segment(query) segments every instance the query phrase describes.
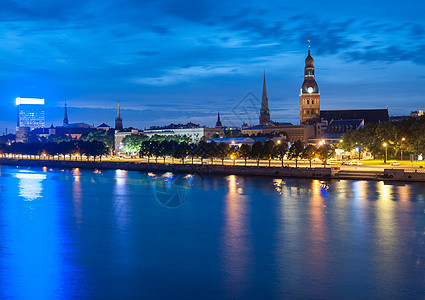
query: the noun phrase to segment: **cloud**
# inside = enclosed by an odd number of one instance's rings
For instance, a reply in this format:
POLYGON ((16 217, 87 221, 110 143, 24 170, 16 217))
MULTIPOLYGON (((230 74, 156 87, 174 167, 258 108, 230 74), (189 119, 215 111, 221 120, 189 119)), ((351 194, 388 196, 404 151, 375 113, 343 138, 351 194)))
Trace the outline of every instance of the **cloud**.
POLYGON ((210 77, 220 75, 229 75, 238 73, 238 69, 231 66, 188 66, 190 67, 167 70, 163 76, 157 77, 138 78, 134 80, 135 82, 148 85, 160 86, 178 84, 180 83, 192 81, 192 80, 204 77, 210 77))

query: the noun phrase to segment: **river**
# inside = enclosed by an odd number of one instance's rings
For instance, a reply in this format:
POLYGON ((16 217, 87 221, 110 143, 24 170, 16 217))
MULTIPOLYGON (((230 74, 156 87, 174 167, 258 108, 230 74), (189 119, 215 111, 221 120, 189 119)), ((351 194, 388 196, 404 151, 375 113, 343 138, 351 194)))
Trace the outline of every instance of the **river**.
POLYGON ((118 170, 97 171, 77 169, 17 168, 0 166, 0 299, 218 299, 264 299, 301 298, 352 299, 366 298, 388 299, 393 298, 420 299, 425 297, 425 184, 387 184, 371 181, 331 181, 326 185, 317 180, 261 178, 257 177, 180 175, 170 173, 158 174, 118 170))

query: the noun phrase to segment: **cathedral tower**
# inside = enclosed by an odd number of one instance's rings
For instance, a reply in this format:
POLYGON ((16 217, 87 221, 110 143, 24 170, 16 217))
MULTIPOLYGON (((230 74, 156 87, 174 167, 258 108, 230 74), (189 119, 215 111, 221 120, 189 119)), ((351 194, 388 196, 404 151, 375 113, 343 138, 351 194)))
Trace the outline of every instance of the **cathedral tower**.
POLYGON ((117 118, 115 120, 115 130, 121 130, 123 129, 122 120, 120 116, 120 102, 118 101, 117 118))
POLYGON ((259 121, 260 125, 266 125, 270 123, 270 114, 268 106, 268 101, 266 88, 265 71, 264 73, 263 88, 262 97, 262 101, 261 105, 259 121))
POLYGON ((305 60, 304 77, 304 81, 301 88, 300 99, 300 124, 312 124, 320 121, 320 95, 319 91, 318 86, 315 80, 315 74, 314 61, 311 55, 310 47, 309 45, 308 55, 305 60))
POLYGON ((63 123, 63 127, 65 127, 69 125, 68 115, 67 110, 67 105, 65 101, 64 116, 63 123))

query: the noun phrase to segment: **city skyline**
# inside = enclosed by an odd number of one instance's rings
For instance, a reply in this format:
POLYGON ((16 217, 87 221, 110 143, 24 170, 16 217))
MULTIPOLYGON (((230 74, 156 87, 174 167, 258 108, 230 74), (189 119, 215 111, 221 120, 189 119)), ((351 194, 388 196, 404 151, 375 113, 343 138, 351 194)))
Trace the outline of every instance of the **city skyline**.
POLYGON ((106 1, 103 6, 89 2, 78 2, 71 4, 59 4, 47 1, 40 7, 32 3, 16 3, 5 8, 1 14, 3 70, 0 74, 1 119, 0 126, 13 128, 16 109, 13 104, 15 97, 41 97, 46 99, 46 125, 62 123, 64 102, 68 102, 70 122, 105 123, 113 125, 116 115, 116 99, 121 101, 124 126, 144 127, 190 121, 213 127, 219 110, 225 127, 233 119, 237 125, 233 110, 249 91, 261 100, 263 72, 265 68, 271 120, 298 123, 298 95, 303 79, 304 60, 307 52, 307 40, 311 40, 311 48, 316 68, 316 78, 321 90, 321 108, 327 109, 389 108, 391 115, 406 114, 422 108, 423 98, 420 88, 424 81, 424 63, 420 58, 425 47, 423 27, 420 14, 422 3, 407 2, 401 7, 379 1, 372 3, 360 2, 348 10, 339 7, 332 0, 325 3, 304 2, 302 6, 282 6, 272 1, 261 3, 252 2, 220 4, 204 1, 180 7, 172 2, 120 5, 114 1, 106 1), (92 119, 94 110, 98 119, 92 119))

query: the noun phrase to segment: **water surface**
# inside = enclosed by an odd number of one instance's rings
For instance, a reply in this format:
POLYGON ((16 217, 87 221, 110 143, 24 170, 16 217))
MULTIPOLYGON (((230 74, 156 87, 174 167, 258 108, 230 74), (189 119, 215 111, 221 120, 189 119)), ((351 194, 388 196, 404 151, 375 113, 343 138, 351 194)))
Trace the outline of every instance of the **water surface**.
POLYGON ((258 299, 273 298, 377 298, 382 299, 397 298, 420 299, 425 297, 425 184, 386 185, 382 182, 354 181, 332 181, 328 190, 317 180, 282 179, 230 176, 206 177, 110 170, 106 171, 45 169, 23 169, 2 166, 0 170, 0 298, 13 299, 91 298, 102 299, 148 298, 187 299, 220 298, 258 299))

